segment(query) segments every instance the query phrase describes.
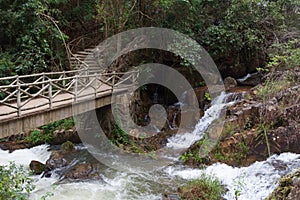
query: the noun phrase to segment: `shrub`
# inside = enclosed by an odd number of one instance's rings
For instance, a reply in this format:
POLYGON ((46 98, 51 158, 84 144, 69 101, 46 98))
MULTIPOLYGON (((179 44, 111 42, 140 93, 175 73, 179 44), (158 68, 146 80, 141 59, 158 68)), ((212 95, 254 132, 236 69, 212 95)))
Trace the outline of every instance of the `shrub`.
POLYGON ((14 163, 13 162, 6 166, 0 166, 0 200, 23 200, 27 199, 29 193, 34 189, 34 185, 32 183, 32 179, 29 178, 29 171, 25 170, 23 166, 18 166, 14 163))
POLYGON ((37 130, 32 131, 27 139, 33 144, 45 143, 49 143, 53 138, 53 134, 55 130, 59 130, 64 129, 66 130, 71 128, 74 126, 74 122, 73 118, 66 118, 68 119, 64 119, 50 123, 40 127, 40 129, 35 129, 37 130))

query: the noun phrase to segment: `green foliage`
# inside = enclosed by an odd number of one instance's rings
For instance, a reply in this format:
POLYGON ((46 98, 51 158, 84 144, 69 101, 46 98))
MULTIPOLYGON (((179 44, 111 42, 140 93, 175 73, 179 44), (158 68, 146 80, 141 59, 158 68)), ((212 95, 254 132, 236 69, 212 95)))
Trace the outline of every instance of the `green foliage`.
POLYGON ((244 126, 244 130, 248 130, 252 128, 254 125, 252 121, 248 119, 247 120, 247 121, 245 125, 244 126))
POLYGON ((120 144, 122 145, 127 144, 131 144, 131 142, 128 137, 128 135, 125 130, 124 130, 117 125, 115 125, 113 130, 112 131, 112 140, 111 138, 112 143, 113 143, 119 146, 120 144))
POLYGON ((287 197, 291 196, 293 196, 289 194, 296 193, 298 192, 298 188, 296 183, 295 185, 295 180, 299 180, 300 176, 300 167, 292 172, 284 176, 278 180, 278 185, 276 189, 265 199, 268 200, 272 200, 287 199, 287 197))
POLYGON ((224 128, 222 132, 222 137, 232 136, 239 128, 239 125, 236 125, 234 126, 230 124, 225 123, 224 128))
POLYGON ((245 176, 246 175, 241 175, 243 176, 240 176, 234 179, 233 180, 234 185, 235 199, 238 199, 240 197, 241 193, 242 190, 245 184, 244 180, 245 176))
MULTIPOLYGON (((4 77, 8 75, 14 75, 14 65, 10 58, 8 54, 0 54, 0 77, 4 77)), ((6 84, 5 82, 4 84, 6 84)))
POLYGON ((45 125, 40 128, 46 133, 50 133, 56 130, 60 129, 64 129, 66 130, 72 128, 74 126, 74 122, 73 118, 68 118, 60 120, 59 120, 45 125))
POLYGON ((179 188, 181 199, 196 200, 218 200, 222 199, 222 193, 224 192, 224 188, 221 183, 218 179, 212 176, 204 174, 202 174, 200 178, 195 180, 190 181, 188 184, 183 186, 179 188))
POLYGON ((289 69, 290 68, 300 67, 300 50, 299 46, 300 44, 300 40, 298 39, 294 39, 283 43, 275 43, 271 46, 270 55, 269 53, 270 58, 266 70, 268 70, 272 68, 277 68, 281 67, 289 69))
POLYGON ((224 155, 223 154, 220 149, 219 144, 218 144, 214 153, 214 157, 218 160, 221 161, 227 161, 230 159, 224 155))
MULTIPOLYGON (((217 59, 224 57, 236 58, 232 66, 241 62, 251 62, 259 55, 263 56, 267 47, 284 33, 291 30, 287 28, 297 26, 298 17, 299 1, 293 0, 264 1, 258 0, 231 0, 227 1, 205 0, 149 0, 127 1, 117 0, 113 1, 107 0, 81 0, 77 1, 57 0, 25 0, 15 1, 1 0, 0 5, 0 32, 1 54, 5 52, 0 59, 0 76, 12 75, 16 73, 25 74, 54 70, 61 70, 66 68, 66 54, 63 44, 63 39, 70 38, 75 44, 92 45, 86 41, 95 40, 100 40, 127 29, 152 26, 170 28, 190 36, 202 45, 217 59), (97 32, 97 37, 88 35, 92 32, 97 32), (57 27, 67 34, 61 34, 57 27), (76 38, 81 35, 80 39, 76 38)), ((299 64, 299 49, 295 48, 287 53, 284 49, 290 49, 290 44, 286 43, 279 48, 283 50, 283 54, 277 54, 271 55, 269 65, 274 66, 284 62, 293 65, 299 64)), ((194 46, 184 41, 177 41, 177 49, 179 54, 194 46)), ((193 57, 190 63, 183 59, 181 66, 188 66, 193 65, 193 57)), ((94 41, 94 45, 100 41, 94 41)))
POLYGON ((247 145, 243 140, 242 142, 236 145, 236 150, 233 155, 233 159, 239 164, 241 163, 242 159, 246 158, 248 154, 249 147, 247 145))
POLYGON ((48 192, 40 198, 42 199, 40 200, 45 200, 49 197, 55 196, 54 195, 54 193, 52 192, 48 192))
POLYGON ((14 67, 13 72, 9 71, 6 71, 5 76, 11 75, 16 72, 19 74, 26 74, 49 71, 55 67, 60 69, 64 58, 62 38, 60 33, 51 20, 52 16, 56 17, 61 14, 57 9, 53 9, 49 6, 60 2, 62 1, 48 0, 44 0, 40 1, 36 0, 23 0, 19 1, 15 1, 12 3, 8 1, 0 1, 0 13, 1 17, 0 28, 0 41, 2 49, 1 50, 6 52, 5 60, 9 63, 13 63, 15 67, 14 67))
POLYGON ((210 101, 212 100, 210 94, 207 92, 205 92, 204 97, 205 100, 210 101))
POLYGON ((232 152, 229 154, 224 154, 221 149, 220 143, 217 144, 214 152, 214 156, 217 160, 226 162, 231 161, 233 161, 238 164, 241 164, 242 160, 247 157, 249 149, 249 148, 245 142, 246 141, 242 141, 239 143, 235 144, 230 148, 232 148, 232 152))
POLYGON ((206 161, 206 157, 205 156, 209 153, 212 148, 212 144, 213 146, 215 143, 213 140, 209 139, 208 135, 206 134, 205 134, 202 139, 198 141, 197 145, 198 147, 193 150, 190 149, 181 155, 180 158, 184 163, 190 160, 192 160, 200 164, 204 163, 206 161))
POLYGON ((44 137, 42 131, 40 130, 35 130, 31 132, 28 138, 27 138, 30 143, 33 144, 37 144, 43 141, 44 141, 44 137))
POLYGON ((34 189, 34 185, 32 184, 33 180, 29 178, 29 172, 22 166, 18 166, 14 163, 11 163, 7 166, 0 166, 0 200, 24 200, 28 198, 28 194, 34 189))
POLYGON ((54 138, 53 134, 55 130, 63 130, 61 129, 67 130, 73 127, 74 126, 74 122, 73 118, 66 118, 68 119, 64 119, 53 122, 40 127, 40 129, 35 129, 37 130, 32 131, 27 139, 29 142, 33 144, 48 143, 54 138))
POLYGON ((264 85, 257 87, 257 96, 264 101, 268 100, 268 99, 272 98, 272 95, 289 87, 290 83, 288 81, 284 80, 274 81, 269 79, 265 81, 264 85))
POLYGON ((184 162, 185 163, 190 160, 192 159, 193 160, 197 162, 198 163, 203 163, 204 158, 203 158, 196 152, 192 151, 188 151, 184 153, 180 156, 180 160, 184 162))

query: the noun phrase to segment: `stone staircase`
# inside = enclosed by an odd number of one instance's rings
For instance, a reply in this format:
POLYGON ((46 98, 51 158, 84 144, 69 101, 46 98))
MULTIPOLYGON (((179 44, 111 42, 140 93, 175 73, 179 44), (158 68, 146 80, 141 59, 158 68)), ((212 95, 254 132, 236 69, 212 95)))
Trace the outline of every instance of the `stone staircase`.
POLYGON ((75 69, 82 68, 88 68, 92 70, 96 70, 100 68, 101 66, 105 66, 103 64, 103 60, 98 58, 97 55, 99 55, 96 48, 88 48, 83 51, 79 51, 71 55, 70 60, 70 64, 71 68, 75 69))

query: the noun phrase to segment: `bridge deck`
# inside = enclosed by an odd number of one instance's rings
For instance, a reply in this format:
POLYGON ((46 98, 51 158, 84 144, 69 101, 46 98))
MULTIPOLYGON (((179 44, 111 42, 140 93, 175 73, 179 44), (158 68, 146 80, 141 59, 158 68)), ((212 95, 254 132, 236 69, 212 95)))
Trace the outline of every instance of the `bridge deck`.
MULTIPOLYGON (((36 98, 31 100, 25 105, 24 106, 22 112, 22 116, 27 116, 35 113, 42 112, 49 110, 49 103, 48 105, 49 100, 45 98, 36 98)), ((78 98, 77 99, 78 102, 85 101, 83 100, 94 98, 101 98, 101 96, 106 96, 111 94, 112 88, 112 87, 107 85, 103 85, 98 89, 96 95, 92 88, 88 88, 84 91, 82 92, 82 96, 78 98)), ((76 101, 73 100, 75 100, 73 95, 68 93, 62 93, 64 94, 59 94, 52 99, 53 102, 51 110, 59 107, 71 105, 76 101)), ((15 118, 19 118, 18 113, 14 112, 15 109, 11 107, 4 105, 0 105, 0 122, 10 121, 11 120, 15 118), (12 113, 10 114, 4 115, 6 114, 4 113, 12 113)), ((17 106, 17 105, 16 101, 15 103, 11 103, 12 106, 17 106)))

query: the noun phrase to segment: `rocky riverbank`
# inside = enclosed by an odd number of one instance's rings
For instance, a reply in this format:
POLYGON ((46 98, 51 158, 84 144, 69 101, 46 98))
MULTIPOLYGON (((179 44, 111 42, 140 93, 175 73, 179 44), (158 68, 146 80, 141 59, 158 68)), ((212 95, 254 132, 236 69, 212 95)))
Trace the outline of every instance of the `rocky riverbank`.
POLYGON ((248 166, 256 161, 260 161, 264 160, 271 155, 286 152, 300 153, 300 117, 300 89, 299 78, 300 76, 299 69, 285 73, 274 72, 271 74, 267 74, 264 78, 265 82, 254 87, 251 90, 242 100, 234 105, 227 108, 225 125, 220 140, 214 149, 205 157, 199 158, 198 153, 202 147, 203 142, 205 142, 205 138, 191 146, 184 155, 184 162, 191 166, 198 166, 203 164, 208 165, 218 162, 225 163, 234 166, 248 166))

